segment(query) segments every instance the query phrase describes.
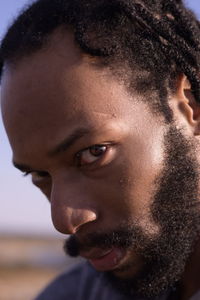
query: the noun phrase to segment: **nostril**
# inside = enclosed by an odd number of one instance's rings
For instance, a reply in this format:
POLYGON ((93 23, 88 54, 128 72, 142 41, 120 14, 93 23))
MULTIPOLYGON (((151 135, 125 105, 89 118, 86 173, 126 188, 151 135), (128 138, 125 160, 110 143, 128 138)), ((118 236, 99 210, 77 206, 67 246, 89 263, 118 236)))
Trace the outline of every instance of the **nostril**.
POLYGON ((71 224, 75 231, 76 232, 84 225, 91 222, 95 221, 97 218, 97 213, 95 211, 86 209, 76 209, 72 211, 71 220, 71 224))
POLYGON ((64 206, 60 207, 52 205, 51 209, 52 219, 54 227, 60 232, 66 234, 74 234, 84 225, 91 222, 95 221, 97 218, 97 213, 93 210, 89 209, 77 208, 73 208, 64 206))

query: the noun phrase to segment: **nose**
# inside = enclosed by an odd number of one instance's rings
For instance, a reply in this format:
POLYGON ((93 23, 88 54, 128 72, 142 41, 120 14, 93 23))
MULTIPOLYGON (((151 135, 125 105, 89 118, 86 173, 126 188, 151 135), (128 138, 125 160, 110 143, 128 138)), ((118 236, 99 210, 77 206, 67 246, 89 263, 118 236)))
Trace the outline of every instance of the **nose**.
POLYGON ((51 195, 51 214, 54 227, 60 232, 66 234, 75 234, 81 228, 85 225, 96 220, 97 218, 97 213, 94 208, 92 208, 89 202, 86 198, 88 198, 86 194, 79 191, 79 189, 72 189, 72 187, 66 191, 66 186, 65 189, 59 188, 53 188, 51 195))

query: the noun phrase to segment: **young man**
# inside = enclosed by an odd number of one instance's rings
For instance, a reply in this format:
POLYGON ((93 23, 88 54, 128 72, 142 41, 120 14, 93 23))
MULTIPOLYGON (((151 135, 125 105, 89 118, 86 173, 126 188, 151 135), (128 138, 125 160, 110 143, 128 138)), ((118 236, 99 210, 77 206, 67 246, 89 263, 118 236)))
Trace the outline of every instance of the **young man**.
POLYGON ((13 164, 27 175, 31 174, 33 183, 47 196, 51 206, 53 224, 57 230, 71 236, 64 246, 68 255, 85 257, 89 261, 56 279, 37 299, 42 300, 61 299, 94 300, 157 299, 195 300, 200 299, 200 206, 199 198, 200 98, 199 60, 200 52, 200 26, 193 13, 186 9, 181 0, 108 0, 38 0, 22 13, 8 31, 1 45, 1 86, 2 112, 6 130, 13 150, 13 164))

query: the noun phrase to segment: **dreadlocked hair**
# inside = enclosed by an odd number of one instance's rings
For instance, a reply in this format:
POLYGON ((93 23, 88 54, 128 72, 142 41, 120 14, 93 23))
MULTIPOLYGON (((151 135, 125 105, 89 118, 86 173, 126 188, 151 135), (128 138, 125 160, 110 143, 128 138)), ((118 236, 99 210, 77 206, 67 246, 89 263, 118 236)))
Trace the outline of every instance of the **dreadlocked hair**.
POLYGON ((144 98, 155 108, 163 112, 167 122, 172 121, 172 113, 167 102, 169 94, 175 90, 177 74, 185 74, 191 85, 191 90, 197 102, 200 103, 199 57, 200 53, 200 24, 193 13, 183 5, 182 0, 84 0, 39 0, 24 9, 8 30, 1 44, 0 53, 0 76, 2 78, 4 63, 15 63, 45 46, 54 30, 62 26, 73 31, 75 40, 82 52, 92 57, 96 57, 97 65, 109 68, 116 75, 125 79, 127 86, 142 95, 149 96, 144 98), (153 96, 156 92, 157 98, 156 103, 153 96))

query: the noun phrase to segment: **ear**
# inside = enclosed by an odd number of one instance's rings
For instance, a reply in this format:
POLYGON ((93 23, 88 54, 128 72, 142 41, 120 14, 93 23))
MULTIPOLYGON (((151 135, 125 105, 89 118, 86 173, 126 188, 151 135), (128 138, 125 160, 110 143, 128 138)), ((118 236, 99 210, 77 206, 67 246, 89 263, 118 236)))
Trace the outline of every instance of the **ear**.
POLYGON ((189 127, 193 134, 194 135, 200 135, 200 105, 195 99, 193 94, 192 93, 191 89, 191 85, 187 78, 184 74, 183 74, 178 77, 177 84, 177 88, 174 96, 177 102, 176 109, 178 114, 179 120, 181 120, 187 123, 187 127, 189 127))

